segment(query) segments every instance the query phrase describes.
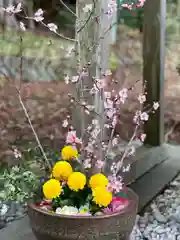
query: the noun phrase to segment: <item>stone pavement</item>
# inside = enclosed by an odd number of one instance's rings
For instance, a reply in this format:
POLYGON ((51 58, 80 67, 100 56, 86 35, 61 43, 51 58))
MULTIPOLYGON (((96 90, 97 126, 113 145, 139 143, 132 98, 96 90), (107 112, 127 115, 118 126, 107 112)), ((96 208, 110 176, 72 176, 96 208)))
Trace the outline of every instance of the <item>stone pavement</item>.
POLYGON ((1 230, 0 231, 0 239, 3 240, 36 240, 32 233, 29 223, 29 220, 27 216, 21 219, 22 220, 17 220, 8 225, 7 227, 1 230))

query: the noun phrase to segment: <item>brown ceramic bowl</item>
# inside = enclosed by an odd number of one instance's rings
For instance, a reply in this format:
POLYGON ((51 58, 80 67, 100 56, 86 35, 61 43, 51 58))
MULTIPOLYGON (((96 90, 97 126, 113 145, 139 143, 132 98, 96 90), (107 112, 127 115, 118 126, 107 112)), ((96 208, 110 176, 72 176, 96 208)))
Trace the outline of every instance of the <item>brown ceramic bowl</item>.
POLYGON ((131 190, 127 188, 127 192, 130 202, 128 206, 119 212, 113 214, 109 214, 98 216, 76 216, 58 215, 45 212, 33 205, 32 204, 28 206, 28 213, 30 220, 31 226, 34 234, 38 240, 101 240, 128 240, 131 233, 135 222, 137 211, 138 202, 138 198, 136 194, 131 190))

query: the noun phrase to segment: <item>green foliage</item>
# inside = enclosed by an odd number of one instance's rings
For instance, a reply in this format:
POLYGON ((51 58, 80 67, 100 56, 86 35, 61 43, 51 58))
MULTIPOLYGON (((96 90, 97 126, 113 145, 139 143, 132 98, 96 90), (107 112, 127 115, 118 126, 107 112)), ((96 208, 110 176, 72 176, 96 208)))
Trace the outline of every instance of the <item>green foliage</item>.
POLYGON ((94 214, 101 211, 103 208, 104 207, 99 207, 99 205, 95 204, 97 203, 91 202, 90 208, 90 212, 93 214, 94 214))
POLYGON ((60 196, 54 199, 53 198, 52 206, 54 211, 57 209, 55 208, 61 207, 61 208, 65 206, 73 206, 77 208, 79 208, 82 206, 86 205, 89 201, 90 198, 92 198, 92 193, 90 188, 86 185, 83 190, 79 190, 78 192, 74 191, 72 191, 66 184, 63 188, 63 194, 60 196))
MULTIPOLYGON (((65 9, 60 9, 58 12, 57 16, 56 14, 55 22, 57 22, 57 24, 58 24, 60 28, 64 28, 69 27, 74 28, 75 22, 75 18, 70 12, 65 9)), ((75 9, 71 8, 73 9, 71 10, 75 12, 75 9)), ((72 8, 69 6, 68 6, 68 7, 72 8)))
MULTIPOLYGON (((121 23, 130 26, 128 27, 137 28, 142 28, 144 12, 144 8, 135 8, 132 10, 131 11, 125 8, 123 8, 123 9, 119 11, 119 23, 121 23)), ((137 0, 121 0, 119 4, 120 5, 124 3, 132 3, 136 4, 140 2, 137 0)))
POLYGON ((88 205, 89 207, 89 211, 93 214, 94 214, 101 211, 104 207, 101 207, 92 201, 92 192, 90 188, 86 185, 84 189, 77 192, 73 191, 66 185, 63 188, 63 194, 60 196, 52 200, 52 207, 53 211, 56 211, 57 208, 62 208, 65 206, 72 206, 78 208, 78 209, 83 206, 88 205))
POLYGON ((7 200, 11 200, 21 202, 25 202, 29 199, 33 198, 36 191, 39 186, 40 182, 36 175, 24 167, 19 167, 15 166, 10 169, 6 169, 5 171, 1 173, 0 178, 0 200, 7 201, 7 200))
POLYGON ((110 68, 112 71, 116 70, 119 66, 119 61, 116 55, 112 52, 111 51, 110 58, 110 68))
POLYGON ((122 192, 117 193, 116 196, 119 197, 126 199, 128 199, 128 197, 126 193, 121 191, 122 192))

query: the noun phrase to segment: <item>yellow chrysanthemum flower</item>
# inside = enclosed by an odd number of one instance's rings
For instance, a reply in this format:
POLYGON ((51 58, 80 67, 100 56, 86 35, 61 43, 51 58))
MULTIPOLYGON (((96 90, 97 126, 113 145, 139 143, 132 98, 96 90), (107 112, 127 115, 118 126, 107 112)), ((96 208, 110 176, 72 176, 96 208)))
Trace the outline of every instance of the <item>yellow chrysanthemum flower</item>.
POLYGON ((70 189, 74 191, 82 190, 84 187, 86 183, 86 177, 83 173, 79 172, 73 172, 68 179, 68 182, 67 183, 70 189))
POLYGON ((58 161, 54 166, 52 170, 52 175, 55 179, 62 180, 67 180, 70 175, 72 174, 73 170, 71 166, 68 162, 64 161, 58 161))
POLYGON ((99 186, 103 186, 104 187, 108 185, 108 178, 104 175, 102 173, 98 173, 92 176, 91 177, 89 183, 90 187, 93 189, 99 186))
POLYGON ((112 192, 109 192, 105 187, 101 186, 94 188, 92 192, 93 196, 93 201, 98 205, 101 207, 107 207, 110 203, 112 200, 112 192))
POLYGON ((59 181, 55 179, 52 179, 48 180, 48 181, 44 183, 43 188, 43 193, 46 199, 51 200, 54 198, 58 197, 61 193, 62 191, 62 187, 59 181))
POLYGON ((62 149, 61 154, 61 156, 63 160, 70 160, 74 158, 77 158, 78 156, 78 152, 76 148, 72 146, 66 146, 62 149))

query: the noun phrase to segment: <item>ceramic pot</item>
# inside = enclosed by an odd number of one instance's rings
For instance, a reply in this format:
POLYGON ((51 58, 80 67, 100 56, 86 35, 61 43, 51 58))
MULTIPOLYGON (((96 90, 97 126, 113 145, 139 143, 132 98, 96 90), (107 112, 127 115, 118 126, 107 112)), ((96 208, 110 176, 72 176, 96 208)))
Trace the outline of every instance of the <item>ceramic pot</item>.
POLYGON ((40 209, 36 205, 30 204, 28 207, 28 215, 30 219, 30 223, 34 234, 38 240, 95 240, 128 240, 134 226, 137 212, 138 200, 137 196, 131 189, 127 189, 127 193, 129 200, 128 206, 124 208, 120 211, 112 214, 106 214, 98 216, 77 216, 59 215, 46 212, 40 209))

